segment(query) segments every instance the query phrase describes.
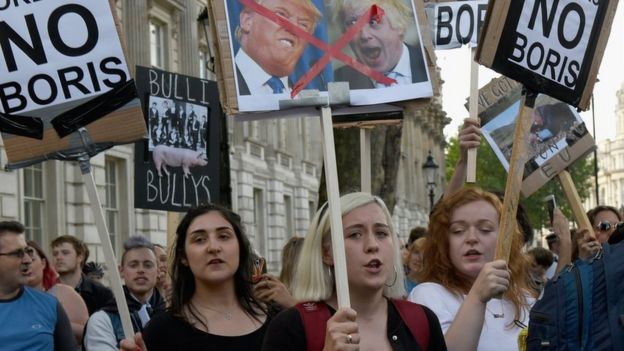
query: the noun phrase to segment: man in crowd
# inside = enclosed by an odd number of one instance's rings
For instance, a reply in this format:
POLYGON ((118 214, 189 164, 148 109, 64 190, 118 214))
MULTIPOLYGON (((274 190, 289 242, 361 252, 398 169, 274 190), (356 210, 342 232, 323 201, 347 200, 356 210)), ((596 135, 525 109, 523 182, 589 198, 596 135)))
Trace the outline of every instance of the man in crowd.
MULTIPOLYGON (((285 28, 275 23, 248 7, 244 7, 241 11, 239 16, 240 22, 235 34, 240 46, 235 58, 240 95, 265 95, 290 92, 288 76, 292 73, 308 42, 285 28)), ((314 32, 317 23, 321 16, 320 12, 310 0, 255 0, 261 5, 298 26, 310 34, 314 32)))
POLYGON ((529 250, 527 256, 529 263, 530 287, 535 291, 536 295, 539 295, 548 279, 546 276, 546 271, 555 263, 556 268, 556 263, 554 260, 554 254, 550 251, 542 247, 534 247, 529 250))
MULTIPOLYGON (((158 262, 153 244, 146 238, 142 236, 132 236, 124 244, 124 248, 119 269, 121 277, 124 281, 124 291, 133 326, 135 332, 141 332, 153 314, 165 311, 165 302, 156 288, 158 269, 158 262)), ((120 341, 124 339, 124 334, 118 310, 115 301, 111 300, 103 309, 93 314, 89 319, 85 332, 84 345, 88 351, 118 350, 120 341)))
POLYGON ((55 238, 51 243, 52 253, 52 259, 55 270, 59 273, 59 279, 61 283, 74 287, 76 291, 80 294, 87 306, 90 315, 100 309, 113 297, 112 293, 109 289, 98 283, 90 280, 82 273, 82 269, 89 256, 89 250, 83 242, 75 237, 69 235, 66 235, 55 238))
POLYGON ((621 223, 622 220, 621 215, 617 209, 611 206, 600 205, 587 212, 587 215, 595 231, 596 237, 600 244, 606 243, 609 239, 609 238, 621 223))
POLYGON ((558 263, 560 250, 560 245, 558 236, 554 233, 549 233, 546 237, 548 248, 553 254, 553 260, 549 268, 545 271, 544 276, 548 279, 552 279, 555 275, 558 263))
POLYGON ((21 223, 12 221, 1 221, 0 226, 0 321, 3 325, 0 329, 0 347, 3 351, 44 350, 75 350, 76 346, 69 319, 57 299, 50 294, 25 286, 26 278, 23 273, 29 270, 34 252, 32 248, 27 247, 24 235, 24 227, 21 223))
MULTIPOLYGON (((336 0, 334 4, 333 14, 344 33, 375 3, 384 10, 385 14, 380 20, 373 19, 360 30, 350 42, 350 46, 358 61, 396 81, 396 84, 409 84, 428 81, 427 70, 420 42, 413 46, 404 43, 407 27, 415 23, 410 6, 400 0, 336 0)), ((351 89, 369 89, 386 86, 372 80, 372 79, 349 66, 345 65, 335 71, 334 81, 348 81, 351 89)))

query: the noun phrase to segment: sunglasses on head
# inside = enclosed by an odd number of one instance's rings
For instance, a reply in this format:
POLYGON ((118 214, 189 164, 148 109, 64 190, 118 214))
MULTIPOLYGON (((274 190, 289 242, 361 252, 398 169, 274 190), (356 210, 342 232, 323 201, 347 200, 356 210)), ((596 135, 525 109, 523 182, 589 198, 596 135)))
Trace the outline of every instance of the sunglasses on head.
POLYGON ((14 256, 20 259, 21 259, 27 254, 32 258, 34 258, 35 250, 32 248, 29 247, 25 248, 21 248, 10 252, 4 253, 0 253, 0 256, 14 256))
POLYGON ((620 222, 621 223, 612 224, 608 221, 602 221, 596 225, 596 229, 601 232, 608 231, 609 231, 614 225, 616 230, 617 229, 621 228, 624 224, 620 222))

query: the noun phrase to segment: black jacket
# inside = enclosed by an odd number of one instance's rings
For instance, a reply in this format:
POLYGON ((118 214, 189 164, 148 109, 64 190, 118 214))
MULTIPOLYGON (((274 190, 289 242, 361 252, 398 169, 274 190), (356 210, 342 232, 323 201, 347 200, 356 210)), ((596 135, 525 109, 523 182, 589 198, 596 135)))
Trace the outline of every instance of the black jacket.
POLYGON ((83 299, 88 309, 89 316, 101 309, 106 305, 109 300, 113 299, 112 291, 108 288, 100 284, 89 279, 83 274, 80 283, 75 287, 75 291, 78 292, 83 299))

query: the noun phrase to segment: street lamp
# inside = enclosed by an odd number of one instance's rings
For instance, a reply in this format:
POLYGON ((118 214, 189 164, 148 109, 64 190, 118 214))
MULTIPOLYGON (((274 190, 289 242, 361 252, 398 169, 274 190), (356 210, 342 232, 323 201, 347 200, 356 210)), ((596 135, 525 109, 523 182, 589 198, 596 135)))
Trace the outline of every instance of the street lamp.
POLYGON ((437 170, 439 167, 435 162, 432 156, 431 151, 429 151, 426 161, 422 167, 425 174, 426 180, 426 184, 429 190, 430 210, 434 209, 433 208, 434 202, 434 191, 436 184, 437 170))
POLYGON ((209 35, 208 31, 209 27, 208 19, 209 21, 208 10, 205 6, 198 16, 197 21, 202 23, 202 28, 203 26, 208 53, 207 53, 209 57, 205 57, 206 61, 205 66, 206 64, 206 69, 214 74, 215 72, 215 59, 212 53, 209 39, 209 35))

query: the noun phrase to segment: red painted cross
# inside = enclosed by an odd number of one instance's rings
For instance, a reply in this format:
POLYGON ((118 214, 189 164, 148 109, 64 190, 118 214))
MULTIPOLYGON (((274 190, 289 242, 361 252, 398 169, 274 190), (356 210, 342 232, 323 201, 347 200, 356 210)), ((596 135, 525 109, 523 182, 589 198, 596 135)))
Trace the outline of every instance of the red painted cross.
POLYGON ((293 98, 315 77, 320 73, 329 62, 331 58, 335 58, 350 66, 365 75, 386 86, 396 83, 396 80, 387 77, 380 72, 376 71, 345 54, 341 51, 362 28, 372 20, 380 21, 384 14, 383 8, 373 4, 370 9, 359 18, 338 40, 333 46, 325 43, 295 24, 283 17, 279 16, 272 11, 252 0, 238 0, 243 4, 262 16, 268 19, 284 28, 325 52, 325 55, 320 59, 295 83, 291 92, 291 98, 293 98))

